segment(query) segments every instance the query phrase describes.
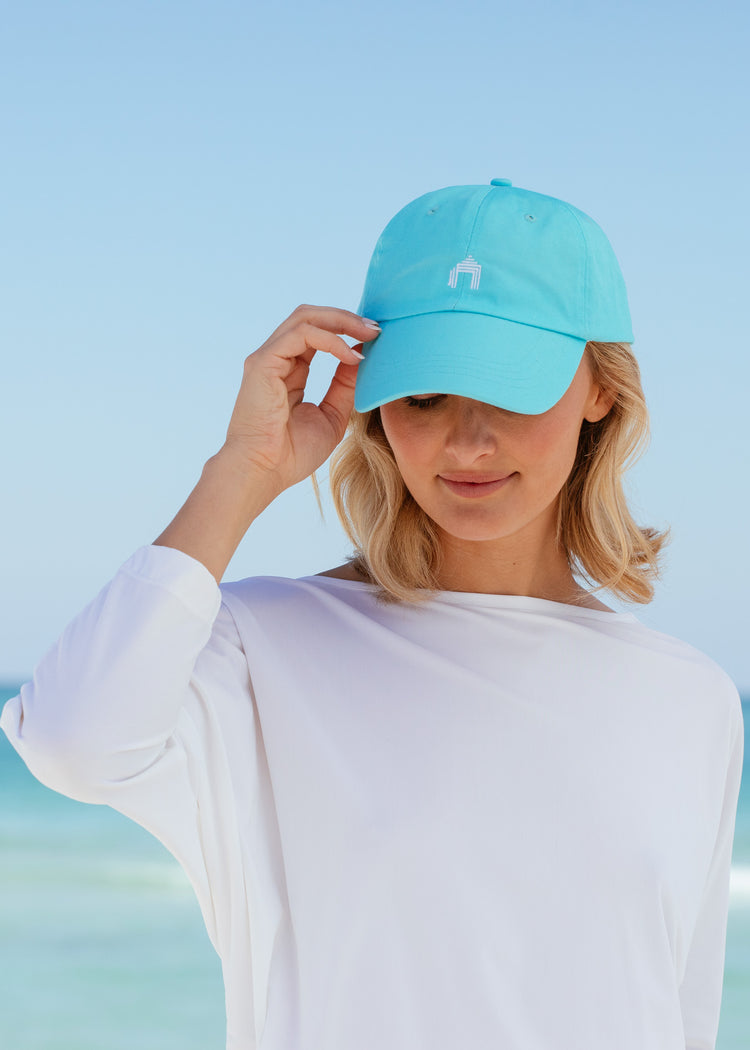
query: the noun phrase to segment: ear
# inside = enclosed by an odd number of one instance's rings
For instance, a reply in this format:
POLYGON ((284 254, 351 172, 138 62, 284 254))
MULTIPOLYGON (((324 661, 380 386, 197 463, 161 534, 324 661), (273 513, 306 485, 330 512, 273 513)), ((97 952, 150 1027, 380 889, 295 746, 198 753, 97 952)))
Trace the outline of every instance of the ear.
POLYGON ((615 392, 601 387, 596 384, 592 384, 592 388, 586 403, 584 413, 584 419, 590 422, 597 422, 604 418, 610 410, 615 401, 615 392))

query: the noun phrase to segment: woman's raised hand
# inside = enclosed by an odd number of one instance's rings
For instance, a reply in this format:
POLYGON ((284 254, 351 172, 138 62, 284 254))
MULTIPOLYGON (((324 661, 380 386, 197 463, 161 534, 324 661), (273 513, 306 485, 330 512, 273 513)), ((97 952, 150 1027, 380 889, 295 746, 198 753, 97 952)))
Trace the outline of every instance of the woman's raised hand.
POLYGON ((298 307, 245 362, 243 379, 220 455, 231 456, 238 467, 254 477, 263 476, 277 494, 306 477, 322 465, 343 437, 354 404, 354 389, 362 342, 374 339, 379 333, 378 326, 349 311, 333 308, 304 305, 298 307), (327 392, 319 405, 303 400, 311 362, 316 352, 328 353, 338 359, 339 363, 327 392), (340 334, 356 338, 360 345, 350 348, 340 334))
POLYGON ((231 558, 250 524, 281 492, 318 469, 342 439, 353 408, 355 381, 362 343, 376 338, 379 327, 351 312, 330 307, 300 306, 275 330, 266 342, 246 359, 242 382, 222 449, 205 464, 200 480, 172 522, 154 543, 180 550, 204 564, 219 582, 231 558), (317 351, 331 354, 339 360, 328 391, 319 405, 303 401, 311 361, 317 351), (341 334, 360 340, 350 349, 341 334))

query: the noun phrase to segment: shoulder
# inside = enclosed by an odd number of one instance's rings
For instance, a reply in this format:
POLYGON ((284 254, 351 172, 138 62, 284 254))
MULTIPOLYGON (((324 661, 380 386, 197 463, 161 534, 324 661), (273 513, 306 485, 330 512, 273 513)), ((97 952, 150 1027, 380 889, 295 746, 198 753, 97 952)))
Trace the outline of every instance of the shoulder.
POLYGON ((370 577, 364 572, 360 570, 355 562, 348 562, 343 564, 316 574, 316 576, 347 580, 354 582, 371 582, 370 577))
POLYGON ((681 639, 639 623, 633 639, 644 652, 652 654, 655 661, 667 671, 679 676, 686 694, 695 693, 709 699, 713 708, 718 704, 732 721, 742 720, 741 699, 737 686, 726 670, 704 651, 681 639))
POLYGON ((356 605, 365 597, 369 599, 374 588, 367 586, 352 586, 356 583, 366 584, 366 580, 355 572, 346 572, 347 566, 342 566, 340 572, 336 569, 314 575, 298 578, 267 576, 250 577, 231 583, 221 583, 222 601, 237 621, 248 616, 262 617, 285 616, 303 619, 312 613, 322 616, 325 609, 331 615, 337 607, 356 605))

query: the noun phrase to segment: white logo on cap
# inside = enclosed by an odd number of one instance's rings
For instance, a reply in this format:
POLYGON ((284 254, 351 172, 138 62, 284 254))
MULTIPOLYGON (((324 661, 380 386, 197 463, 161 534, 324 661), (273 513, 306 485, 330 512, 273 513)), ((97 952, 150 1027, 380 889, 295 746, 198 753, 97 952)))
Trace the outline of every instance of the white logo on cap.
POLYGON ((450 271, 449 282, 449 287, 456 288, 458 281, 458 275, 461 273, 467 273, 471 274, 471 279, 470 288, 473 290, 479 287, 481 272, 481 265, 470 255, 460 262, 450 271))

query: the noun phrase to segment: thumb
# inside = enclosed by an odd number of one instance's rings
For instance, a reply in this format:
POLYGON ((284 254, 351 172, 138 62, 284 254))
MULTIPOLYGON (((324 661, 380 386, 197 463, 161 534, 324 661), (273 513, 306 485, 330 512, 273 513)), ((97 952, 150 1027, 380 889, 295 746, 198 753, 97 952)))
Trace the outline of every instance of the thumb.
MULTIPOLYGON (((341 362, 337 367, 328 389, 319 407, 329 421, 337 436, 337 444, 343 437, 354 407, 355 384, 359 362, 355 364, 349 364, 341 362)), ((361 351, 361 343, 351 349, 361 351)))

